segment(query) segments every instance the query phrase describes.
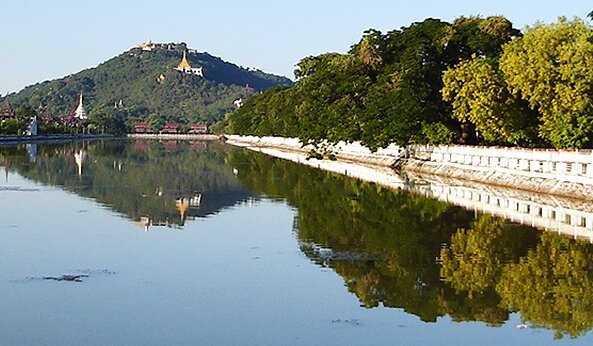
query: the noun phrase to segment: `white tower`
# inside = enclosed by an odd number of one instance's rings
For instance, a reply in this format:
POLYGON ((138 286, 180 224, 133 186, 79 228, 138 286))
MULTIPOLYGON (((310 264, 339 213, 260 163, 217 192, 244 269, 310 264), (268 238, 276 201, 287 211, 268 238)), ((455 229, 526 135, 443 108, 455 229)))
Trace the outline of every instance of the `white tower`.
POLYGON ((83 97, 82 92, 80 95, 79 104, 75 112, 75 117, 80 120, 84 120, 88 119, 87 114, 83 106, 83 97))

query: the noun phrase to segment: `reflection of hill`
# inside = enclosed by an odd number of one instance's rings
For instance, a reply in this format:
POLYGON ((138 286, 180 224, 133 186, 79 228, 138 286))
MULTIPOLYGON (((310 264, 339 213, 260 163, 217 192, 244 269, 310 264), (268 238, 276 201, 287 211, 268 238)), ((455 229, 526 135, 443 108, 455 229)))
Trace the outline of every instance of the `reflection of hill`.
POLYGON ((72 143, 66 145, 42 146, 38 148, 35 162, 30 162, 27 158, 24 148, 10 147, 0 148, 0 155, 2 161, 10 164, 10 168, 29 178, 49 184, 61 186, 82 196, 92 198, 118 212, 136 221, 149 220, 152 224, 167 225, 182 225, 187 218, 207 216, 250 196, 249 192, 241 187, 229 167, 225 165, 219 143, 170 143, 166 146, 157 142, 132 143, 125 141, 108 141, 110 142, 72 143), (200 201, 187 206, 187 210, 181 210, 178 199, 190 199, 200 195, 200 201))
POLYGON ((543 233, 533 228, 514 224, 490 215, 478 215, 443 202, 326 172, 303 167, 291 162, 236 151, 230 154, 229 162, 239 169, 238 178, 247 187, 258 193, 284 198, 299 211, 295 224, 296 233, 301 243, 301 251, 319 265, 329 267, 344 278, 345 285, 367 307, 385 306, 401 308, 420 317, 423 321, 436 321, 438 316, 448 315, 455 321, 480 321, 496 326, 504 323, 511 312, 519 311, 526 322, 553 330, 559 335, 579 336, 593 327, 593 313, 586 312, 593 304, 593 245, 572 240, 550 233, 543 233), (528 302, 523 302, 520 297, 526 291, 537 293, 528 294, 528 302), (573 303, 580 306, 570 313, 573 303), (542 295, 549 298, 539 300, 542 295))

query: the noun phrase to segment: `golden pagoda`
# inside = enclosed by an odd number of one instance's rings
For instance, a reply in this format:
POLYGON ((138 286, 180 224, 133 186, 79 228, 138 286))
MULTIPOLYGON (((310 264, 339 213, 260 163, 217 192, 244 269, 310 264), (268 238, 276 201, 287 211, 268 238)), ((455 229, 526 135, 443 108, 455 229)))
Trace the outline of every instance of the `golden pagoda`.
POLYGON ((186 51, 183 51, 183 55, 182 59, 178 65, 175 69, 181 72, 182 73, 198 75, 198 76, 203 77, 203 72, 202 67, 195 67, 197 68, 192 67, 187 58, 186 51))
POLYGON ((187 59, 186 53, 184 50, 183 55, 181 62, 178 65, 177 70, 180 70, 191 69, 191 65, 189 63, 187 59))

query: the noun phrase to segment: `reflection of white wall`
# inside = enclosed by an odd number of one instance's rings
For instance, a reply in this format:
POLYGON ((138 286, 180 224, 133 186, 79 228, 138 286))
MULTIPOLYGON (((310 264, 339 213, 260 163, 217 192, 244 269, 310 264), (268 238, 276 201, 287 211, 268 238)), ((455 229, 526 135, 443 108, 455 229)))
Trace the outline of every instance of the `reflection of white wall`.
POLYGON ((27 143, 26 145, 27 153, 29 157, 29 161, 33 163, 36 162, 37 150, 37 144, 35 143, 27 143))
POLYGON ((593 205, 587 202, 579 202, 556 196, 475 183, 471 181, 436 177, 437 176, 408 172, 411 182, 394 173, 392 169, 386 166, 403 154, 436 162, 447 162, 455 166, 474 166, 496 167, 491 171, 510 170, 517 170, 517 175, 538 176, 546 175, 560 181, 581 181, 593 186, 593 155, 590 150, 568 151, 544 150, 540 151, 505 148, 484 148, 457 146, 411 146, 408 152, 397 146, 391 146, 373 153, 359 143, 338 143, 334 148, 340 155, 356 157, 355 162, 306 159, 310 146, 303 147, 300 141, 296 138, 240 136, 230 135, 228 143, 299 163, 391 187, 404 189, 472 210, 488 213, 543 230, 551 230, 576 238, 585 238, 593 243, 593 205), (376 164, 367 166, 360 163, 360 158, 376 164))
POLYGON ((454 185, 447 185, 440 182, 429 182, 431 183, 416 186, 412 188, 414 192, 472 210, 483 212, 502 217, 511 221, 545 230, 552 230, 564 235, 568 235, 574 238, 584 238, 593 243, 593 207, 584 208, 579 204, 568 200, 547 196, 540 198, 534 198, 534 193, 522 193, 518 191, 514 194, 508 190, 500 190, 496 188, 487 186, 473 187, 454 185))

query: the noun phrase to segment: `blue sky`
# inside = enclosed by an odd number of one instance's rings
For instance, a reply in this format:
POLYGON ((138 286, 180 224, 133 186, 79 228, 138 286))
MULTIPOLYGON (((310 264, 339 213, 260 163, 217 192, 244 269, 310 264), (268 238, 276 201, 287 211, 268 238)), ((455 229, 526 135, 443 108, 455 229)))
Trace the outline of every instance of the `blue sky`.
POLYGON ((293 77, 294 66, 302 57, 328 52, 344 52, 359 40, 364 30, 373 28, 386 32, 429 17, 450 21, 461 15, 505 15, 520 29, 539 21, 550 23, 560 16, 584 18, 593 8, 593 2, 581 0, 550 1, 498 0, 494 1, 444 0, 363 0, 258 0, 242 1, 204 0, 200 1, 178 0, 161 1, 91 0, 1 0, 0 5, 0 94, 17 91, 31 84, 64 76, 96 65, 149 38, 157 42, 186 42, 189 47, 208 52, 241 66, 259 68, 267 72, 293 77))

